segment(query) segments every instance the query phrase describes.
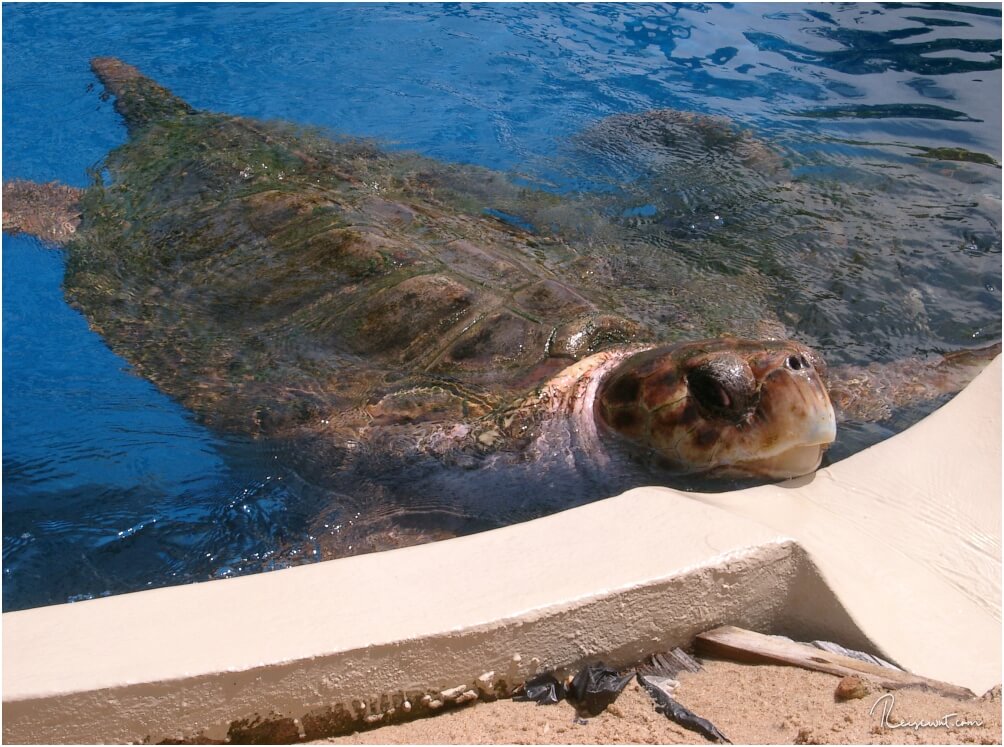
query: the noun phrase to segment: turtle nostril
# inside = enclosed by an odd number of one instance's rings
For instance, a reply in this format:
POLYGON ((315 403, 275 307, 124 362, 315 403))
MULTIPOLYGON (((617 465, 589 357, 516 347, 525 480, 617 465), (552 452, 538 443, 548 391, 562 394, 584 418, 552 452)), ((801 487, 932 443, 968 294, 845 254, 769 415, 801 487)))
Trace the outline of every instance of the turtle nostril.
POLYGON ((798 370, 810 368, 810 364, 804 356, 800 355, 790 355, 785 362, 787 367, 792 370, 798 371, 798 370))

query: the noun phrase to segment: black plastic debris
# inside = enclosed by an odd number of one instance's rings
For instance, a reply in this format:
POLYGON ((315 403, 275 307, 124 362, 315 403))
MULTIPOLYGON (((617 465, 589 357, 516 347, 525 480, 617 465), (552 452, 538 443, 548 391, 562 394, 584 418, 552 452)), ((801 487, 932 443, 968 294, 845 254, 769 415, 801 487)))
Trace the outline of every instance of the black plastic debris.
POLYGON ((605 666, 602 661, 588 666, 579 671, 572 680, 570 696, 574 700, 592 716, 596 716, 615 700, 634 675, 633 671, 625 675, 619 675, 617 671, 605 666))
POLYGON ((565 698, 567 694, 567 689, 564 683, 558 681, 552 674, 548 673, 529 680, 522 687, 522 693, 513 696, 513 701, 532 701, 540 705, 557 703, 565 698))
POLYGON ((707 738, 718 743, 732 744, 710 721, 698 716, 680 704, 671 697, 669 684, 670 678, 663 676, 639 673, 636 678, 656 703, 656 711, 662 713, 675 722, 687 729, 698 732, 707 738))

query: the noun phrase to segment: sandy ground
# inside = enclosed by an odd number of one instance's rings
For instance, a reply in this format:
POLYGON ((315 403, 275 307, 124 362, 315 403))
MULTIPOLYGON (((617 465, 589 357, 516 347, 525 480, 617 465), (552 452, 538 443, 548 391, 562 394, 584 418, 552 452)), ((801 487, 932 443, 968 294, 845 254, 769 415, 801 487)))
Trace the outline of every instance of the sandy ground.
MULTIPOLYGON (((676 699, 697 714, 709 720, 734 743, 826 744, 831 743, 902 744, 998 744, 1002 743, 1000 689, 995 697, 965 702, 916 690, 898 690, 891 703, 884 690, 874 690, 861 699, 838 703, 833 695, 839 677, 783 666, 741 664, 708 660, 702 673, 680 673, 676 699), (893 726, 905 722, 938 722, 948 726, 893 726), (883 723, 883 713, 888 705, 891 709, 883 723)), ((615 702, 596 718, 580 719, 568 701, 546 706, 508 700, 482 703, 429 718, 318 742, 357 744, 625 744, 708 744, 701 735, 680 727, 656 711, 647 693, 633 679, 615 702)))

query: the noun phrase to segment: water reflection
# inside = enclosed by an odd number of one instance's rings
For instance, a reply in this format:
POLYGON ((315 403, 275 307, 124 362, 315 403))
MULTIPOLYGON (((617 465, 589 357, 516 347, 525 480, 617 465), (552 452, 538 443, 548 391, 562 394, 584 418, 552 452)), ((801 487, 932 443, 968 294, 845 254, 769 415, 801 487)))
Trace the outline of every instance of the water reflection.
MULTIPOLYGON (((892 71, 906 71, 928 76, 999 70, 1001 43, 999 39, 976 39, 943 35, 935 38, 903 44, 903 40, 929 35, 941 28, 971 28, 971 24, 958 20, 903 16, 902 20, 917 22, 920 26, 879 31, 853 27, 849 25, 870 16, 886 15, 888 10, 901 11, 905 6, 887 6, 886 11, 875 9, 853 10, 849 13, 837 13, 839 21, 829 13, 818 11, 806 11, 806 15, 821 21, 826 25, 813 27, 811 32, 825 42, 832 42, 841 48, 828 50, 796 44, 776 34, 761 32, 746 32, 745 37, 761 51, 777 53, 793 63, 817 66, 832 71, 854 75, 867 75, 892 71), (953 56, 937 58, 930 55, 950 51, 953 56), (960 58, 959 53, 972 54, 979 59, 960 58)), ((946 10, 958 10, 962 13, 977 11, 981 9, 949 6, 946 10)), ((783 20, 794 20, 790 14, 784 14, 783 20)), ((767 14, 765 18, 779 18, 773 14, 767 14)))

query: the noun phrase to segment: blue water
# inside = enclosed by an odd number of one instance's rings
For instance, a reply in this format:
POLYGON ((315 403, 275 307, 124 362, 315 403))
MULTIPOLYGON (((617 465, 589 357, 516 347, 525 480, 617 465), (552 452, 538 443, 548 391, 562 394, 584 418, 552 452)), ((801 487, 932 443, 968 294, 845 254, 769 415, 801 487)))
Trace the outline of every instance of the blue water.
MULTIPOLYGON (((1001 27, 999 6, 773 5, 378 5, 214 4, 158 5, 15 4, 3 6, 3 177, 86 185, 104 155, 126 139, 125 129, 88 70, 90 57, 111 54, 134 64, 198 108, 321 126, 443 159, 502 170, 558 191, 610 187, 568 143, 606 115, 668 107, 724 115, 798 151, 823 153, 820 161, 802 163, 797 174, 841 176, 846 159, 868 156, 879 176, 904 163, 912 147, 958 146, 1001 160, 1001 27)), ((308 529, 333 499, 288 470, 274 446, 208 431, 189 413, 132 372, 61 298, 64 257, 29 238, 3 236, 3 610, 10 610, 277 567, 317 554, 308 529)), ((944 212, 944 258, 904 259, 903 277, 922 279, 930 320, 923 333, 892 331, 880 340, 867 340, 865 311, 849 300, 811 327, 813 299, 794 299, 808 339, 830 355, 868 358, 1000 338, 1000 168, 957 164, 964 206, 924 205, 924 211, 944 212), (937 294, 944 273, 958 273, 967 285, 958 304, 937 294), (854 345, 836 333, 856 323, 854 345)), ((501 523, 471 510, 465 531, 501 523)), ((657 209, 645 201, 624 216, 648 220, 657 209)), ((512 519, 563 506, 558 502, 511 515, 512 519)), ((890 303, 899 303, 905 290, 889 281, 890 303)))

